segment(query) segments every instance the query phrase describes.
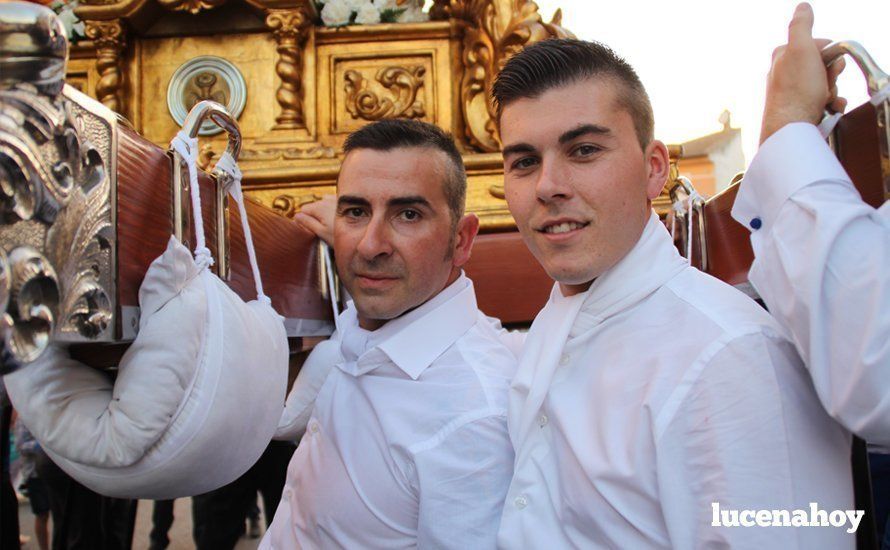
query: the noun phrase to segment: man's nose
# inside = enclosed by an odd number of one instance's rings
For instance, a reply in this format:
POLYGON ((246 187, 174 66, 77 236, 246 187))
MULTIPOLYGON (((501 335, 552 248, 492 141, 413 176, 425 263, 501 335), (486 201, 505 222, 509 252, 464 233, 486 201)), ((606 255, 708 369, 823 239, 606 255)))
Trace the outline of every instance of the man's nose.
POLYGON ((365 227, 365 231, 358 245, 357 250, 360 255, 366 260, 370 261, 381 256, 385 256, 392 253, 392 248, 388 236, 388 228, 385 220, 381 218, 372 218, 365 227))
POLYGON ((541 202, 546 203, 553 202, 554 200, 567 199, 571 197, 573 193, 572 186, 568 183, 566 171, 557 162, 549 161, 545 158, 542 163, 535 186, 537 199, 541 202))

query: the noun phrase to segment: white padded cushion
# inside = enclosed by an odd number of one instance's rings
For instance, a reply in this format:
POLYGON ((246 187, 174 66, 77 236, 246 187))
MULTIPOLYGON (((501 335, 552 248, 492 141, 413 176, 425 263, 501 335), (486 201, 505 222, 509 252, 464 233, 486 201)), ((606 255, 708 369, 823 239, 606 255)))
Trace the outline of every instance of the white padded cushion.
POLYGON ((301 368, 299 373, 287 398, 284 411, 278 424, 278 428, 275 434, 275 439, 291 441, 296 441, 304 434, 312 412, 318 393, 331 371, 342 359, 339 337, 336 331, 330 339, 322 342, 315 346, 301 368))
POLYGON ((260 456, 275 432, 283 409, 287 374, 287 340, 281 317, 265 302, 244 302, 209 270, 199 270, 188 250, 172 237, 164 254, 151 264, 140 291, 140 333, 121 361, 115 386, 101 373, 70 359, 63 350, 50 350, 38 361, 4 378, 11 398, 20 416, 56 463, 81 483, 104 495, 132 498, 168 499, 203 493, 230 482, 245 472, 260 456))

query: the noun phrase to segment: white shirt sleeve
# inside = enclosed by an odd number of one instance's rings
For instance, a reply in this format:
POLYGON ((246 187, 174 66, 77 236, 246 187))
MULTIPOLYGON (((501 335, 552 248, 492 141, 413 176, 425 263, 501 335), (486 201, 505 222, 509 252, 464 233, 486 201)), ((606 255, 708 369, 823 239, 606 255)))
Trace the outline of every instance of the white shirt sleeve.
POLYGON ((890 446, 890 202, 876 210, 863 202, 841 166, 812 124, 798 123, 787 125, 764 142, 747 172, 732 212, 734 219, 753 230, 750 239, 756 257, 748 277, 773 314, 787 332, 804 359, 820 399, 828 413, 853 432, 875 445, 890 446))
POLYGON ((305 432, 313 410, 317 397, 329 374, 342 359, 340 351, 340 341, 336 332, 333 337, 316 345, 303 364, 286 399, 285 407, 279 420, 273 439, 297 442, 305 432))
POLYGON ((506 346, 513 354, 517 358, 521 357, 522 352, 528 332, 527 330, 509 330, 503 327, 501 321, 494 317, 486 316, 485 318, 496 332, 498 337, 502 344, 506 346))
POLYGON ((458 427, 437 444, 433 441, 416 451, 414 456, 419 504, 417 547, 422 548, 494 548, 503 504, 512 475, 514 456, 507 429, 505 416, 486 416, 458 427))
POLYGON ((712 354, 696 365, 664 406, 656 421, 656 452, 658 492, 672 548, 853 548, 854 538, 841 529, 809 529, 769 527, 749 525, 755 518, 748 514, 746 527, 714 525, 714 505, 721 510, 805 510, 812 501, 825 510, 840 510, 852 508, 852 492, 849 486, 849 434, 827 416, 811 389, 804 368, 791 343, 777 335, 771 338, 759 332, 730 339, 724 345, 710 346, 712 354))

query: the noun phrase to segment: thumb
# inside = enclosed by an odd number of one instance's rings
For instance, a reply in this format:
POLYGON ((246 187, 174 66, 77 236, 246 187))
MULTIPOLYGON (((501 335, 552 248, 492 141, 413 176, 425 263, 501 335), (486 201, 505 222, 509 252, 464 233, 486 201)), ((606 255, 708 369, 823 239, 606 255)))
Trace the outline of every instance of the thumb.
POLYGON ((814 21, 814 14, 810 4, 804 2, 797 5, 793 16, 789 26, 789 45, 812 40, 812 32, 814 21))

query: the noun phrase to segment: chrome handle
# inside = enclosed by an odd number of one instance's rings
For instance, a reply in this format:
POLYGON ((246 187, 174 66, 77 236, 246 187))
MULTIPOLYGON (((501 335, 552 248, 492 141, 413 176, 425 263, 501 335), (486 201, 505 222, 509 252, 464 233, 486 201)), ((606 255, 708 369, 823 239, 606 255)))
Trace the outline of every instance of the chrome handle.
POLYGON ((869 94, 873 96, 890 84, 890 78, 877 64, 871 56, 859 42, 849 41, 840 41, 831 43, 822 50, 822 58, 827 67, 828 66, 844 55, 848 55, 855 61, 866 78, 869 94))
MULTIPOLYGON (((226 151, 237 161, 242 147, 242 138, 239 126, 233 116, 220 104, 209 100, 205 100, 196 104, 189 112, 182 126, 183 131, 191 138, 196 138, 203 122, 208 119, 227 132, 228 140, 226 151)), ((229 176, 220 171, 214 170, 213 174, 217 182, 215 197, 217 245, 216 264, 218 276, 225 281, 230 277, 230 270, 228 236, 229 231, 228 220, 228 190, 232 182, 229 176)), ((188 217, 189 208, 188 177, 183 171, 183 159, 174 150, 173 215, 174 236, 182 242, 191 221, 188 217)))

